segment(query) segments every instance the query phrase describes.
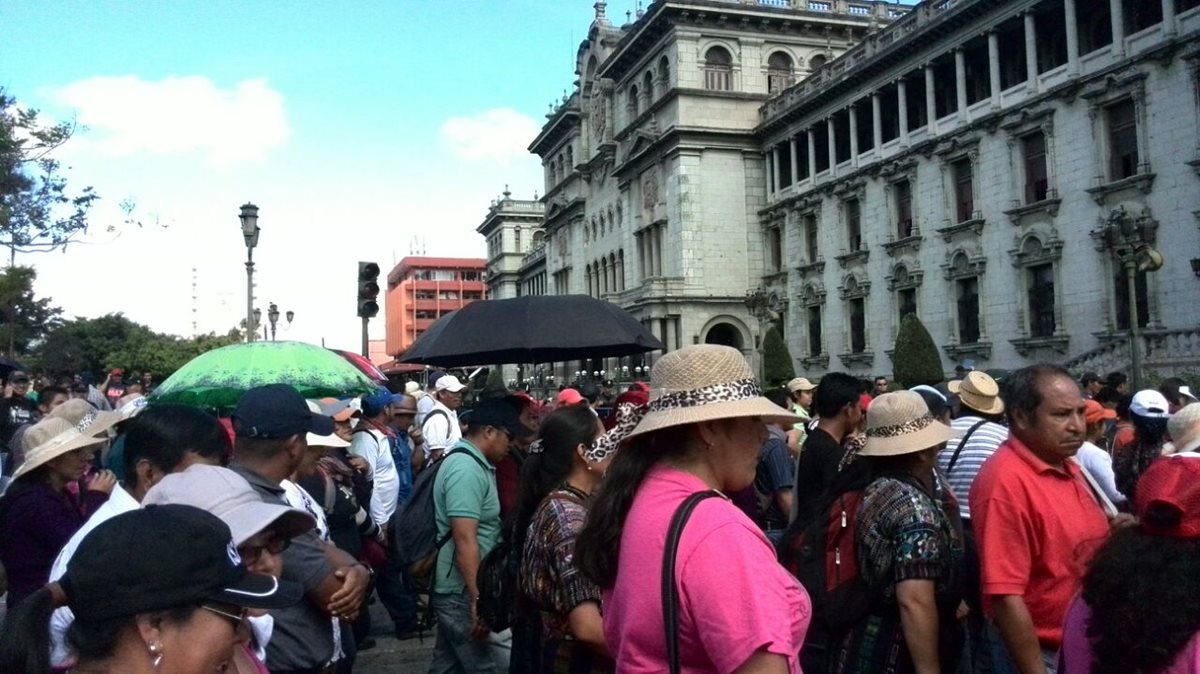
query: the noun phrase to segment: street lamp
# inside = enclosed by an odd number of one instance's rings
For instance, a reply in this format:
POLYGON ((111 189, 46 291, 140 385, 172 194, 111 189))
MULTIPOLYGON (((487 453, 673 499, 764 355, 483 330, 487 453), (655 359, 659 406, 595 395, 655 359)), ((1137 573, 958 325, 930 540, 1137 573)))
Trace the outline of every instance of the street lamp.
POLYGON ((249 326, 247 331, 249 336, 248 341, 253 341, 254 337, 256 337, 258 327, 261 323, 262 315, 262 311, 258 308, 254 308, 251 313, 251 325, 249 326))
POLYGON ((1122 206, 1111 212, 1104 226, 1103 235, 1115 258, 1121 265, 1125 273, 1128 298, 1128 316, 1130 343, 1131 377, 1135 390, 1141 387, 1141 373, 1140 332, 1136 281, 1138 272, 1155 272, 1165 264, 1162 254, 1150 245, 1154 238, 1154 225, 1147 217, 1134 218, 1122 206))
POLYGON ((251 321, 254 315, 253 302, 253 275, 254 265, 252 257, 253 249, 257 246, 260 229, 257 224, 258 216, 258 207, 248 202, 241 207, 239 216, 243 236, 247 250, 247 327, 246 334, 247 342, 252 342, 255 338, 257 320, 251 321))

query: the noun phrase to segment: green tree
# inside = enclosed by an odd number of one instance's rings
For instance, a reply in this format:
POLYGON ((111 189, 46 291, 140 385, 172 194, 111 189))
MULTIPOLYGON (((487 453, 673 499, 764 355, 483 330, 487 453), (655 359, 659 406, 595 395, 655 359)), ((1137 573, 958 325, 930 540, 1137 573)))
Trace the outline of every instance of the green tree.
POLYGON ((795 372, 792 358, 783 337, 775 326, 770 326, 764 336, 761 350, 763 361, 763 374, 764 384, 769 387, 777 387, 782 386, 795 377, 795 372))
POLYGON ((911 313, 904 316, 897 334, 893 353, 894 379, 906 388, 924 384, 934 386, 944 381, 944 373, 939 352, 930 334, 917 316, 911 313))
POLYGON ((23 266, 12 266, 0 271, 0 334, 6 342, 9 355, 15 357, 29 353, 30 345, 38 341, 49 331, 61 324, 61 309, 52 305, 50 298, 35 298, 33 288, 36 272, 35 268, 23 266))

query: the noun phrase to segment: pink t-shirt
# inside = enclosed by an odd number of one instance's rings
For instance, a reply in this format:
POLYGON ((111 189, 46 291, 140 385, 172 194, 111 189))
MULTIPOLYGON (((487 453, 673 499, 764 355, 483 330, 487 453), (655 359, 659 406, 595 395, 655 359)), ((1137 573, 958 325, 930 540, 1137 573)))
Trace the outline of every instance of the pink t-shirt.
MULTIPOLYGON (((1064 627, 1064 635, 1060 658, 1059 674, 1092 674, 1092 653, 1087 631, 1091 616, 1091 610, 1081 596, 1077 596, 1068 609, 1064 627)), ((1200 633, 1189 641, 1166 669, 1159 674, 1200 674, 1200 633)))
MULTIPOLYGON (((714 498, 700 502, 682 532, 676 566, 676 580, 680 598, 679 641, 682 673, 733 673, 759 649, 786 657, 792 674, 801 674, 798 655, 811 618, 811 602, 799 582, 778 563, 770 542, 746 515, 726 499, 714 498)), ((666 535, 673 513, 688 495, 708 488, 700 479, 687 473, 658 466, 651 471, 635 497, 623 529, 616 585, 603 597, 605 638, 616 661, 617 672, 662 674, 667 668, 660 582, 666 535)))

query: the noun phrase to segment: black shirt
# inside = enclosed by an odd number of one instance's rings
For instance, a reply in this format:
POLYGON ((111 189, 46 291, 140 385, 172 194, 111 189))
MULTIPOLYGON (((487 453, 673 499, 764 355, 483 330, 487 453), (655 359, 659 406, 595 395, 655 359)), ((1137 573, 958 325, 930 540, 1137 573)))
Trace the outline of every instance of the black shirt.
POLYGON ((797 522, 803 524, 810 522, 820 505, 823 496, 837 474, 844 452, 842 445, 827 432, 818 427, 808 431, 797 465, 797 476, 794 495, 797 505, 797 522))
POLYGON ((0 443, 6 450, 14 433, 20 426, 35 422, 37 406, 35 402, 22 395, 13 395, 0 401, 0 443))

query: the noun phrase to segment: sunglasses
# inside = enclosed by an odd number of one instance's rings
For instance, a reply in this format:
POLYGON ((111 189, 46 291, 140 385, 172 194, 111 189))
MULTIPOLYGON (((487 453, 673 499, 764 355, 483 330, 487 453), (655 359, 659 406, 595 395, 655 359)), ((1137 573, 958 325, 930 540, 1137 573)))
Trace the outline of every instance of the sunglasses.
POLYGON ((246 546, 238 548, 238 552, 242 559, 244 564, 248 566, 253 564, 260 559, 264 551, 271 554, 280 554, 290 546, 290 539, 282 538, 273 538, 266 545, 258 546, 246 546))
POLYGON ((248 609, 242 608, 237 614, 205 604, 201 604, 199 608, 220 616, 228 620, 236 631, 243 625, 248 615, 248 609))

